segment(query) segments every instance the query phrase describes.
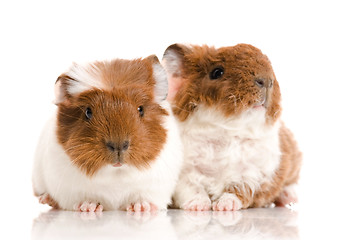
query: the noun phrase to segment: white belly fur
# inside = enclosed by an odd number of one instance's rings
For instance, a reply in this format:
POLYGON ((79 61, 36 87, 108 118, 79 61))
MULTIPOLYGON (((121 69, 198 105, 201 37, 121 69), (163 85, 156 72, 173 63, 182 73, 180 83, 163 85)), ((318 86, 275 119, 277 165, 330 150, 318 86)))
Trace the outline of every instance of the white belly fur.
POLYGON ((235 183, 249 186, 254 192, 259 188, 262 183, 271 180, 280 163, 280 152, 278 130, 279 132, 279 122, 272 126, 265 123, 265 109, 252 109, 236 118, 224 118, 221 113, 214 110, 200 107, 192 116, 180 125, 185 151, 185 164, 177 188, 178 194, 195 194, 181 190, 190 185, 189 184, 204 188, 214 201, 220 197, 226 186, 235 183))

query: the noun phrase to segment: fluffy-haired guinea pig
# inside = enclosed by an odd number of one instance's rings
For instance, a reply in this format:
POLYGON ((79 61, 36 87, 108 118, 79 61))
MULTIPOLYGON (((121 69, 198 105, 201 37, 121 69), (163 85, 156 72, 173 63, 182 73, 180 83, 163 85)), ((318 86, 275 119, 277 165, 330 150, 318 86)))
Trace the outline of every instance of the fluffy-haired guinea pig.
POLYGON ((55 102, 58 110, 45 126, 36 151, 33 173, 33 184, 35 195, 39 197, 39 201, 64 210, 93 211, 112 210, 147 211, 167 208, 172 196, 182 164, 182 147, 175 118, 166 99, 168 86, 166 73, 156 57, 153 55, 145 59, 127 60, 116 59, 111 61, 97 62, 81 65, 73 64, 69 70, 58 78, 55 85, 55 102))
POLYGON ((175 44, 168 47, 164 54, 162 63, 167 71, 169 82, 169 98, 174 113, 179 123, 180 131, 184 145, 185 161, 173 199, 177 207, 188 210, 237 210, 242 208, 267 206, 272 204, 285 205, 297 201, 297 197, 294 191, 298 180, 301 163, 301 154, 291 133, 280 120, 281 108, 280 102, 281 98, 279 86, 269 60, 260 50, 250 45, 242 44, 230 47, 217 48, 205 46, 175 44))

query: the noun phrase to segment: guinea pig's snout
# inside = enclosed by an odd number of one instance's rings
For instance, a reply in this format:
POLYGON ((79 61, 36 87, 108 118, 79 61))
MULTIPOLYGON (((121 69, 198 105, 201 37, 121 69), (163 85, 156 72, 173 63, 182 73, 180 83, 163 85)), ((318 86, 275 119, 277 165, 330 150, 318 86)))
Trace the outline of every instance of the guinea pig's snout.
POLYGON ((258 100, 255 103, 253 107, 256 108, 262 107, 266 107, 267 103, 267 94, 270 87, 271 89, 272 85, 272 81, 270 80, 259 78, 258 78, 254 80, 255 85, 260 89, 258 100))
POLYGON ((129 140, 125 140, 123 141, 117 141, 119 142, 111 141, 105 141, 105 144, 106 148, 110 154, 110 162, 113 166, 114 167, 120 167, 123 165, 124 161, 124 154, 128 149, 130 145, 130 144, 129 140))
POLYGON ((117 143, 112 141, 105 142, 107 143, 105 144, 108 150, 112 152, 116 152, 121 153, 126 151, 127 150, 128 150, 130 144, 128 140, 125 140, 125 141, 117 143))

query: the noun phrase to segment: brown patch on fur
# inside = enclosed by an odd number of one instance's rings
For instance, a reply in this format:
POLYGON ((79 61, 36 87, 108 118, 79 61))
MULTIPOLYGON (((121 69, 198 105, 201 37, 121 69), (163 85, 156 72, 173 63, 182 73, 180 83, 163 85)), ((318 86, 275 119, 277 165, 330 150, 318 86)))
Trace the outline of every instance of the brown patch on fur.
POLYGON ((204 46, 194 46, 188 47, 178 44, 169 46, 164 55, 167 70, 172 71, 168 65, 167 60, 169 51, 176 55, 180 61, 178 71, 174 71, 173 78, 177 78, 177 81, 182 81, 172 102, 175 115, 182 121, 186 120, 199 104, 216 108, 220 111, 227 117, 234 115, 238 115, 244 111, 256 105, 260 104, 266 97, 267 118, 270 123, 274 123, 279 117, 281 112, 280 101, 280 90, 269 60, 260 50, 250 45, 244 44, 240 44, 233 47, 227 47, 216 49, 212 47, 204 46), (210 78, 210 74, 214 69, 220 67, 224 69, 224 73, 222 77, 214 80, 210 78), (257 86, 255 80, 261 79, 264 83, 264 87, 257 86))
MULTIPOLYGON (((67 92, 65 101, 58 104, 58 120, 57 133, 58 139, 73 163, 89 176, 93 175, 103 166, 119 162, 145 169, 159 154, 166 140, 166 131, 162 126, 162 119, 168 113, 154 101, 154 87, 155 81, 152 75, 152 60, 148 59, 132 61, 117 59, 110 62, 97 62, 93 64, 101 71, 101 80, 105 89, 92 89, 73 96, 67 92), (129 148, 124 151, 112 152, 106 144, 111 142, 120 147, 125 141, 129 141, 129 148), (87 119, 85 112, 90 108, 92 112, 92 119, 87 119), (145 116, 141 116, 138 110, 139 105, 143 107, 145 116)), ((65 87, 70 87, 69 83, 74 80, 63 74, 59 77, 58 81, 63 81, 65 87)))
POLYGON ((271 182, 265 183, 253 194, 247 185, 243 189, 240 187, 235 188, 235 187, 226 189, 227 192, 233 193, 237 195, 242 202, 243 208, 254 207, 263 207, 271 204, 272 203, 276 202, 283 189, 287 186, 292 184, 297 183, 299 176, 302 158, 302 154, 298 149, 297 144, 293 137, 291 131, 285 127, 283 122, 279 132, 280 142, 280 148, 282 153, 280 165, 278 169, 275 173, 271 182))

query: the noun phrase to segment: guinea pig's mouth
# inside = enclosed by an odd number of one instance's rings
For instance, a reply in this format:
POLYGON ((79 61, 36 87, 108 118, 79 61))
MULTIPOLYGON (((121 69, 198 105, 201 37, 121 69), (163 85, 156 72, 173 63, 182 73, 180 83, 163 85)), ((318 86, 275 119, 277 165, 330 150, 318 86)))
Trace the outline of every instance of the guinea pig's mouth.
POLYGON ((113 166, 114 167, 121 167, 124 163, 124 158, 127 151, 130 145, 129 140, 124 140, 126 141, 121 141, 120 143, 116 141, 105 141, 105 147, 106 147, 109 154, 110 159, 109 160, 109 164, 113 166))
POLYGON ((111 165, 114 167, 121 167, 123 164, 121 162, 118 162, 111 165))
POLYGON ((124 164, 123 157, 121 156, 117 156, 119 157, 115 157, 117 158, 113 160, 110 164, 114 167, 120 167, 124 164))
POLYGON ((264 104, 260 104, 262 105, 254 105, 253 108, 256 109, 265 108, 264 104))
POLYGON ((255 109, 259 109, 266 108, 266 97, 264 98, 260 101, 254 104, 253 107, 255 109))

